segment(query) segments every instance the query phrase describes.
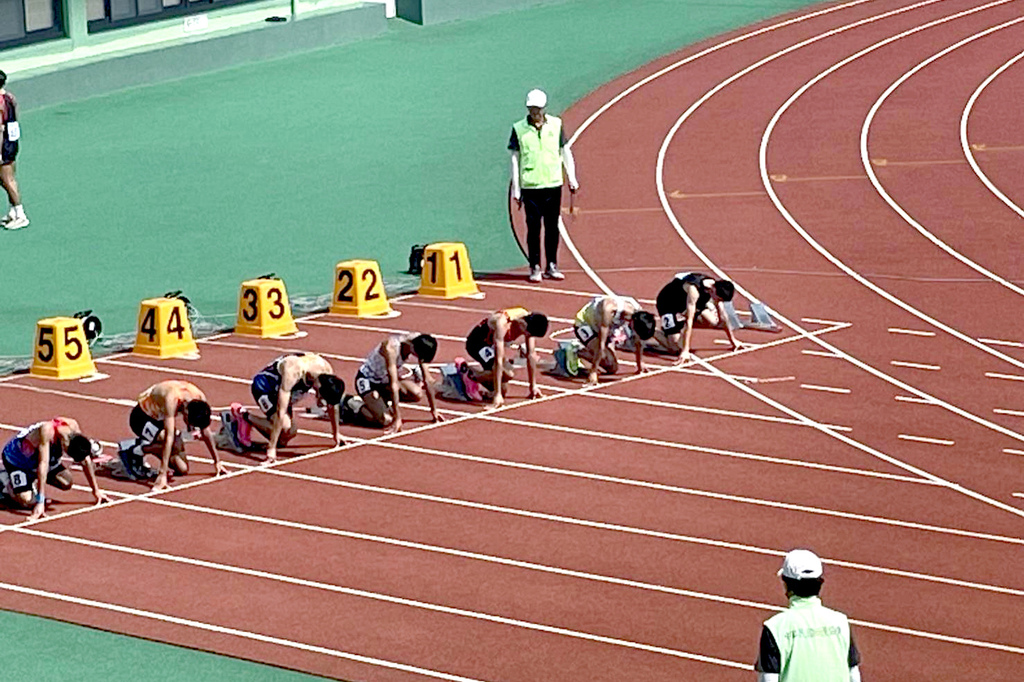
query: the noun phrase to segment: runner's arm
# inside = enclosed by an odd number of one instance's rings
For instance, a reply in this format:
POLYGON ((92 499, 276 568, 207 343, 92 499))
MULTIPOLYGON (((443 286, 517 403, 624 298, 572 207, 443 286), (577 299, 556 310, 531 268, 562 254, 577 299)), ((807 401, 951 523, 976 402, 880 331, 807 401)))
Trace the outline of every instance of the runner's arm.
POLYGON ((286 377, 289 373, 287 369, 282 374, 281 382, 278 393, 277 405, 272 422, 272 427, 268 442, 267 455, 267 462, 275 462, 277 458, 277 443, 284 429, 284 419, 287 414, 290 403, 291 395, 290 388, 295 386, 295 381, 289 382, 286 377), (289 390, 284 389, 288 386, 289 390))
POLYGON ((418 359, 420 371, 426 395, 433 419, 435 423, 443 421, 443 419, 437 410, 435 400, 434 388, 430 380, 429 370, 423 362, 424 361, 418 359))
POLYGON ((734 350, 739 350, 742 344, 739 342, 734 333, 729 322, 724 303, 718 300, 716 304, 721 322, 728 338, 734 350))
POLYGON ((561 149, 562 160, 568 179, 570 190, 574 192, 579 189, 579 185, 576 174, 575 162, 570 147, 567 145, 561 149))
POLYGON ((400 385, 397 366, 397 357, 399 350, 394 347, 396 344, 390 339, 382 344, 381 351, 386 361, 387 369, 392 395, 392 415, 393 419, 390 430, 394 432, 401 431, 402 423, 400 412, 400 385))
MULTIPOLYGON (((503 404, 502 385, 503 387, 505 365, 504 365, 506 349, 505 344, 505 336, 508 330, 508 323, 507 319, 504 315, 500 315, 494 325, 494 330, 493 334, 495 355, 493 367, 494 373, 494 378, 495 394, 492 403, 493 406, 497 407, 503 404)), ((533 366, 528 363, 528 369, 533 366)))
POLYGON ((176 404, 172 403, 172 399, 169 394, 165 399, 164 411, 166 416, 163 421, 164 442, 161 453, 161 462, 157 477, 153 487, 154 491, 170 489, 168 481, 170 459, 172 455, 176 429, 175 424, 176 404))
POLYGON ((38 489, 36 500, 33 510, 28 520, 34 520, 45 516, 45 487, 49 472, 49 448, 57 434, 51 425, 47 424, 39 428, 40 443, 38 447, 37 484, 38 489))
POLYGON ((200 430, 200 436, 207 448, 213 460, 215 468, 215 475, 227 474, 227 470, 220 458, 219 452, 214 445, 211 429, 208 425, 207 427, 200 430))
POLYGON ((91 456, 85 459, 81 464, 83 472, 91 488, 97 504, 101 504, 105 502, 109 503, 110 499, 100 488, 96 477, 94 465, 91 456))
POLYGON ((544 396, 537 386, 536 381, 537 372, 536 365, 536 360, 535 341, 534 336, 526 336, 527 356, 527 362, 528 376, 530 387, 530 398, 539 398, 544 396))

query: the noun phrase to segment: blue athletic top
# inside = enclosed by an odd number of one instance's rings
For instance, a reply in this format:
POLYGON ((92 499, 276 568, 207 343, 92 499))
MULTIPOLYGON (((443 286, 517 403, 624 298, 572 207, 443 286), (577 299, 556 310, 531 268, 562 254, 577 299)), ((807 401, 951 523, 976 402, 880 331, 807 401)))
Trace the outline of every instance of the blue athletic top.
MULTIPOLYGON (((255 375, 252 383, 254 388, 261 393, 276 397, 281 387, 281 377, 279 367, 279 363, 286 357, 303 355, 300 352, 280 356, 255 375)), ((309 392, 313 387, 305 382, 303 376, 291 390, 292 402, 309 392)))
MULTIPOLYGON (((46 422, 40 422, 29 426, 22 430, 6 444, 2 452, 2 456, 5 462, 15 469, 32 471, 38 467, 37 454, 36 448, 26 439, 29 433, 46 422)), ((53 468, 60 463, 61 455, 59 448, 51 448, 49 465, 53 468)))

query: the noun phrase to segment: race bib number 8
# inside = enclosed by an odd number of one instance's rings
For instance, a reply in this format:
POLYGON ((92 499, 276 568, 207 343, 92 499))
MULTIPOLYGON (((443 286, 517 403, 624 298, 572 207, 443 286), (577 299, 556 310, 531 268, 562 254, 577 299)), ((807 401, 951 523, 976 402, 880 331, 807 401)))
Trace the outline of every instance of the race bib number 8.
POLYGON ((15 488, 23 488, 29 485, 27 475, 22 471, 16 470, 11 473, 10 479, 12 486, 15 488))
POLYGON ((20 138, 20 126, 17 121, 13 121, 6 124, 7 138, 12 142, 18 141, 20 138))
POLYGON ((486 347, 486 346, 480 349, 480 358, 485 362, 491 362, 495 357, 495 350, 491 347, 486 347))
POLYGON ((675 314, 665 314, 661 316, 661 322, 663 329, 667 329, 675 327, 675 314))
POLYGON ((360 395, 364 395, 368 393, 372 390, 371 386, 371 382, 365 377, 357 377, 356 382, 356 390, 360 395))

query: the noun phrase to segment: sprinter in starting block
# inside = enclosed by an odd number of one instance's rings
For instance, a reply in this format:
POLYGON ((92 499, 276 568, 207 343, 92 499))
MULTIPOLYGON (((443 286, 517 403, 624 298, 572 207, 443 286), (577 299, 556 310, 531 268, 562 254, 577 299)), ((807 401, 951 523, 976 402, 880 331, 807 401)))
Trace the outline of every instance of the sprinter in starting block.
POLYGON ((613 295, 595 297, 579 310, 574 321, 574 334, 583 346, 578 352, 578 356, 590 365, 586 383, 593 384, 598 383, 598 368, 609 374, 617 374, 618 364, 616 349, 634 350, 637 374, 643 373, 643 342, 651 338, 656 330, 656 321, 652 314, 643 310, 639 303, 633 298, 613 295))
POLYGON ((205 395, 199 388, 187 381, 169 380, 151 386, 141 394, 129 417, 129 425, 137 438, 121 441, 118 453, 125 475, 135 480, 153 478, 153 472, 144 462, 145 454, 160 456, 160 469, 155 473, 154 491, 170 489, 168 478, 170 468, 180 475, 188 473, 188 462, 185 454, 183 433, 176 428, 177 415, 181 415, 188 434, 197 429, 214 462, 216 476, 226 472, 213 443, 210 427, 211 411, 205 395))
POLYGON ((702 273, 683 272, 676 275, 658 294, 656 304, 661 329, 655 333, 654 340, 667 351, 679 354, 678 362, 684 362, 690 359, 691 336, 694 326, 723 329, 734 351, 745 346, 735 336, 726 305, 731 304, 735 291, 733 283, 727 280, 716 280, 702 273))
POLYGON ((492 394, 492 407, 500 407, 504 401, 504 388, 514 377, 514 371, 506 359, 507 345, 521 338, 525 341, 527 366, 530 389, 529 398, 540 398, 542 394, 536 383, 537 364, 534 340, 547 334, 548 320, 544 314, 519 307, 515 307, 496 311, 478 323, 469 333, 466 340, 466 352, 481 365, 481 372, 471 372, 471 378, 486 387, 492 394))
POLYGON ((266 462, 271 463, 277 460, 277 447, 288 443, 299 432, 293 413, 293 407, 309 393, 315 394, 316 398, 326 404, 335 446, 344 444, 339 431, 339 406, 343 398, 345 386, 343 381, 335 375, 332 367, 322 356, 312 353, 292 353, 278 357, 256 374, 251 382, 251 392, 264 417, 246 410, 238 403, 232 403, 230 411, 221 414, 223 437, 218 445, 237 452, 245 452, 253 447, 252 428, 267 439, 266 462))
POLYGON ((32 521, 45 516, 46 502, 45 485, 49 484, 65 491, 72 489, 73 481, 71 475, 61 461, 62 455, 66 453, 73 461, 80 464, 93 493, 97 505, 111 500, 99 487, 92 460, 93 443, 82 434, 78 422, 71 418, 56 417, 50 420, 31 425, 22 430, 4 446, 2 451, 3 479, 0 497, 5 497, 20 507, 33 509, 28 520, 32 521))
POLYGON ((432 336, 415 332, 389 336, 365 358, 355 377, 356 392, 362 401, 358 416, 368 424, 385 428, 389 432, 401 431, 402 421, 399 403, 404 402, 420 402, 425 396, 429 405, 434 423, 443 421, 436 408, 434 391, 426 365, 434 360, 437 349, 437 340, 432 336), (413 357, 418 366, 413 367, 407 364, 413 357))

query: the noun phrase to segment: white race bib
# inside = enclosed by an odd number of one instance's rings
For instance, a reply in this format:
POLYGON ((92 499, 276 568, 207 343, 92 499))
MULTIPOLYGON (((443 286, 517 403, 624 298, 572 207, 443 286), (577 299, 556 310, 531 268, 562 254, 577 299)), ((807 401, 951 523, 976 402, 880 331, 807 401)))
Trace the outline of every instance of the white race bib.
POLYGON ((18 121, 11 121, 6 124, 6 130, 8 139, 13 142, 20 140, 20 127, 18 121))
POLYGON ((479 352, 480 358, 485 362, 491 362, 495 357, 495 351, 493 347, 486 347, 481 348, 479 352))
POLYGON ((663 329, 669 329, 675 326, 675 314, 665 314, 661 316, 661 323, 663 329))
POLYGON ((588 325, 583 324, 576 327, 576 333, 581 342, 585 344, 589 342, 595 335, 595 331, 588 325))
POLYGON ((372 389, 371 383, 368 378, 362 377, 357 377, 356 382, 356 389, 358 394, 363 395, 368 394, 372 389))

